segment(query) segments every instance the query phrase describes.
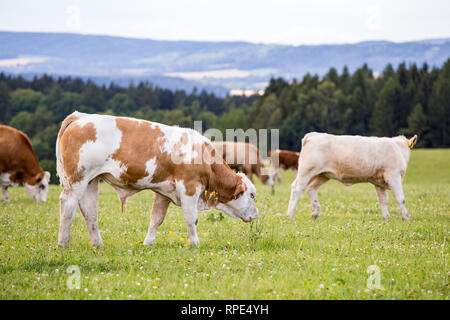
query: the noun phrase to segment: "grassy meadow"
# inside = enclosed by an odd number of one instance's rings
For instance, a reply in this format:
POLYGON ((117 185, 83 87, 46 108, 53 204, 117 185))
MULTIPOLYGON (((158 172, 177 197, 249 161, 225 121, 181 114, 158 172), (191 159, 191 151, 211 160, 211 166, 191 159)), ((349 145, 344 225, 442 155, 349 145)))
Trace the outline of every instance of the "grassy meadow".
POLYGON ((215 210, 199 213, 198 233, 200 240, 200 248, 191 248, 186 242, 187 232, 180 208, 170 205, 166 219, 159 229, 155 245, 148 247, 142 246, 148 227, 153 195, 152 191, 144 191, 128 199, 126 213, 121 213, 120 203, 113 189, 103 183, 101 187, 99 205, 99 224, 104 243, 104 248, 95 248, 90 245, 88 234, 81 214, 77 212, 72 229, 70 248, 62 249, 57 246, 60 186, 50 186, 47 203, 34 203, 22 187, 9 188, 10 203, 0 203, 0 299, 449 299, 450 275, 448 238, 450 230, 450 150, 419 150, 413 150, 403 186, 410 220, 402 221, 397 204, 389 192, 391 220, 386 221, 382 218, 374 187, 369 184, 359 184, 348 187, 332 180, 319 188, 319 197, 322 207, 321 216, 312 222, 309 199, 305 195, 300 199, 295 219, 285 217, 294 171, 283 172, 283 185, 276 185, 276 193, 271 195, 271 188, 256 181, 258 206, 260 210, 260 218, 249 224, 229 217, 215 210), (80 289, 69 289, 67 267, 77 265, 80 269, 80 289), (367 283, 373 284, 367 269, 373 265, 378 266, 380 287, 369 289, 367 283))

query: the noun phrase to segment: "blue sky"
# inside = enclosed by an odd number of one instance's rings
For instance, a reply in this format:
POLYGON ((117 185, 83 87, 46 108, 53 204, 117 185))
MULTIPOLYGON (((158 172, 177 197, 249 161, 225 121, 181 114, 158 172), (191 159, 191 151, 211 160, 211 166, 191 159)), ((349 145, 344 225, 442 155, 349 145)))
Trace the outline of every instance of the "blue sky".
POLYGON ((233 0, 157 0, 143 1, 129 0, 125 1, 83 0, 41 0, 37 1, 19 0, 10 1, 0 0, 0 31, 70 32, 88 34, 114 35, 128 37, 170 40, 245 41, 257 43, 300 44, 351 43, 368 40, 388 40, 397 42, 430 38, 450 37, 450 0, 433 0, 423 1, 409 0, 383 1, 279 0, 275 1, 233 0))

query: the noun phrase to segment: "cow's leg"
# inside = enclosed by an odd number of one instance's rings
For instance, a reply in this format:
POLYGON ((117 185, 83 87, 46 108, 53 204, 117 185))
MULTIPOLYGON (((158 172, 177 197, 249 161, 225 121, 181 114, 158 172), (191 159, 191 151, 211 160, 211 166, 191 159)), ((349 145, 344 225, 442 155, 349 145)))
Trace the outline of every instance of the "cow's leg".
POLYGON ((9 199, 7 191, 8 187, 9 186, 2 186, 2 198, 4 202, 9 202, 9 199))
POLYGON ((303 192, 307 187, 311 180, 315 175, 310 173, 304 173, 300 171, 298 175, 294 181, 291 185, 291 192, 290 199, 288 207, 287 215, 290 217, 294 217, 295 215, 296 208, 298 201, 301 196, 303 192))
POLYGON ((310 183, 308 185, 306 190, 308 194, 311 203, 312 209, 312 219, 314 220, 319 216, 321 208, 318 198, 317 193, 317 189, 323 184, 329 180, 328 178, 321 176, 316 176, 316 177, 312 179, 310 183))
POLYGON ((378 198, 379 203, 382 211, 382 216, 386 219, 390 219, 390 216, 388 210, 388 193, 386 189, 378 186, 375 186, 376 191, 378 198))
POLYGON ((249 178, 249 180, 253 183, 254 183, 253 178, 253 174, 251 166, 247 166, 243 167, 243 169, 244 174, 249 178))
POLYGON ((150 225, 145 239, 143 245, 152 245, 155 241, 157 229, 162 223, 166 215, 170 201, 170 200, 163 196, 155 192, 155 199, 152 208, 150 220, 150 225))
POLYGON ((402 218, 404 220, 408 220, 409 216, 405 205, 405 199, 402 187, 401 180, 401 176, 399 175, 386 179, 389 186, 393 194, 393 195, 397 202, 401 212, 402 218))
POLYGON ((200 191, 191 197, 187 196, 181 196, 181 204, 184 217, 186 224, 187 224, 188 236, 192 245, 195 245, 197 248, 200 245, 196 230, 196 226, 198 222, 198 213, 197 208, 198 198, 200 195, 200 191))
POLYGON ((82 214, 85 220, 86 226, 87 227, 90 239, 92 245, 99 246, 103 246, 102 239, 99 232, 98 221, 98 179, 94 179, 89 183, 83 196, 79 202, 79 207, 82 214))
POLYGON ((274 170, 275 174, 275 178, 278 180, 279 184, 282 184, 281 179, 281 170, 279 167, 274 170))
POLYGON ((65 188, 60 195, 60 223, 58 240, 58 244, 64 247, 69 245, 70 235, 70 230, 78 204, 80 197, 77 192, 72 189, 69 190, 65 188))

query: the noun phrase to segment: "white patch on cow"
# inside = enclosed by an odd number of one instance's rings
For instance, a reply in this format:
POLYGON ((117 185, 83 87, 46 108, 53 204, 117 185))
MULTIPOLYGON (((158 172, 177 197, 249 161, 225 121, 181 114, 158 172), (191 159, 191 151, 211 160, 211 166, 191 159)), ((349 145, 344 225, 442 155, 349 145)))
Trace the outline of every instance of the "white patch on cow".
POLYGON ((10 173, 3 173, 1 174, 0 175, 0 186, 11 187, 19 185, 10 180, 10 173))
POLYGON ((120 179, 120 177, 123 173, 127 171, 127 167, 121 162, 118 160, 112 159, 110 158, 103 167, 101 171, 105 171, 113 175, 115 178, 120 179))
POLYGON ((39 196, 39 188, 38 184, 34 185, 30 185, 26 183, 24 183, 24 185, 25 189, 32 199, 33 198, 36 202, 39 196))
POLYGON ((170 154, 173 162, 177 164, 186 163, 191 163, 194 158, 195 160, 198 156, 197 150, 192 150, 192 146, 199 145, 205 143, 212 144, 209 140, 194 130, 189 128, 182 128, 175 126, 174 127, 161 124, 154 124, 155 128, 157 128, 163 132, 164 137, 159 137, 158 140, 161 141, 160 151, 170 154), (175 145, 179 144, 184 134, 186 134, 187 140, 185 144, 181 144, 180 148, 177 151, 177 153, 174 152, 175 145))
POLYGON ((136 182, 136 185, 142 187, 148 187, 151 183, 151 181, 155 172, 157 167, 156 162, 156 157, 154 157, 146 161, 146 171, 147 175, 136 182))
POLYGON ((266 174, 268 177, 267 181, 265 183, 266 185, 273 186, 275 184, 275 180, 274 177, 276 174, 276 172, 274 171, 267 172, 265 169, 266 168, 262 168, 263 171, 266 171, 265 175, 266 174))
POLYGON ((196 192, 191 196, 186 194, 186 189, 183 181, 176 180, 175 183, 178 195, 180 199, 182 209, 184 218, 187 225, 189 240, 190 238, 191 243, 197 247, 199 247, 199 241, 196 230, 196 225, 198 221, 198 211, 197 204, 202 190, 202 186, 200 185, 196 187, 196 192))
POLYGON ((111 116, 101 115, 86 115, 75 121, 81 127, 82 127, 89 123, 93 123, 96 133, 96 141, 88 140, 81 147, 79 151, 79 155, 78 170, 87 169, 86 175, 91 179, 98 174, 98 170, 112 174, 116 178, 120 177, 120 175, 128 169, 119 161, 112 159, 111 157, 120 147, 122 136, 122 132, 116 127, 116 118, 111 116), (92 170, 93 174, 89 174, 92 170))

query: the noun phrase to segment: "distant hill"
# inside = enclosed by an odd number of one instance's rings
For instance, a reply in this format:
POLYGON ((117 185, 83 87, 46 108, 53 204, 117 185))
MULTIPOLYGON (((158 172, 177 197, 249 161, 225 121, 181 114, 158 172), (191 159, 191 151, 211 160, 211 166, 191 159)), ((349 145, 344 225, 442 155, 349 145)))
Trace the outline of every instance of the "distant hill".
POLYGON ((398 43, 383 41, 370 41, 353 44, 331 45, 308 45, 294 46, 237 42, 161 41, 129 38, 59 33, 0 32, 0 70, 7 73, 68 75, 93 78, 103 82, 113 81, 124 84, 130 81, 148 80, 161 87, 189 90, 194 87, 222 94, 232 89, 262 89, 272 76, 289 79, 300 78, 307 73, 323 75, 330 67, 334 67, 340 72, 345 65, 352 71, 366 63, 374 72, 380 72, 389 62, 395 66, 402 62, 420 64, 427 62, 431 67, 435 66, 440 67, 450 56, 450 39, 435 39, 398 43))

